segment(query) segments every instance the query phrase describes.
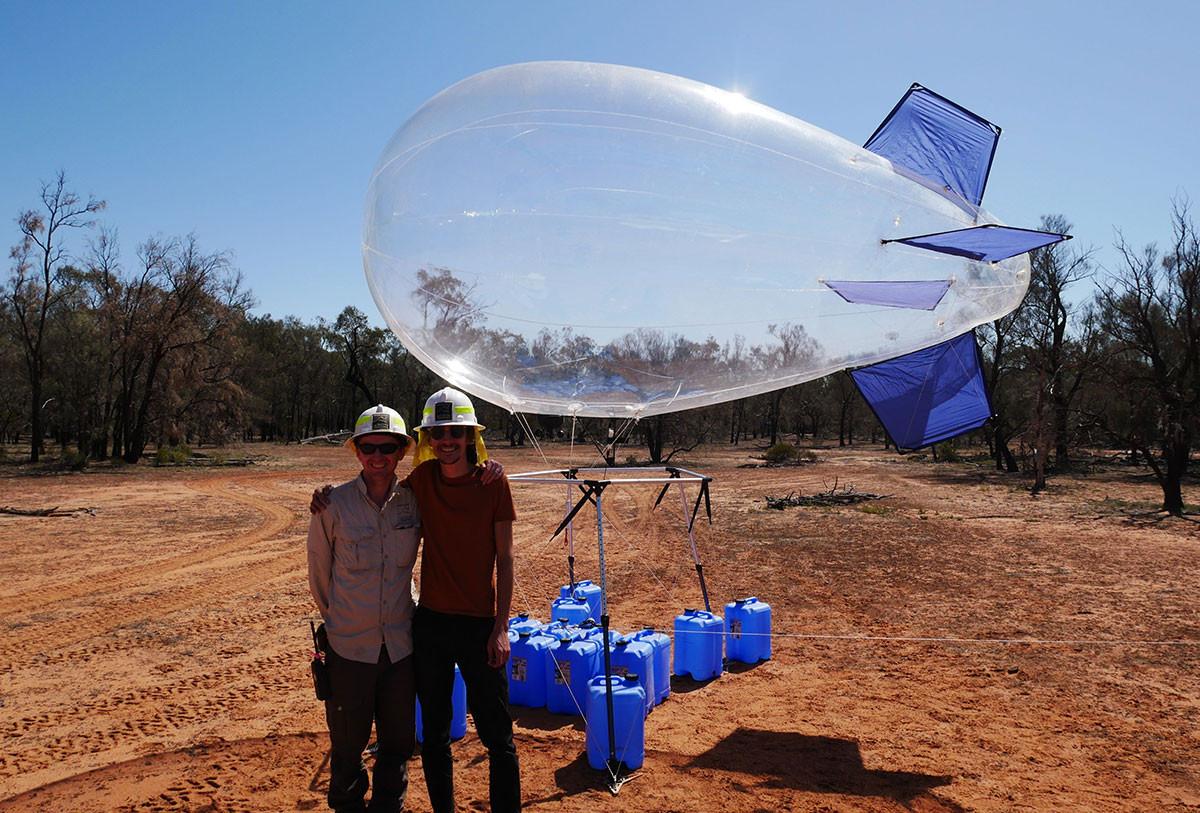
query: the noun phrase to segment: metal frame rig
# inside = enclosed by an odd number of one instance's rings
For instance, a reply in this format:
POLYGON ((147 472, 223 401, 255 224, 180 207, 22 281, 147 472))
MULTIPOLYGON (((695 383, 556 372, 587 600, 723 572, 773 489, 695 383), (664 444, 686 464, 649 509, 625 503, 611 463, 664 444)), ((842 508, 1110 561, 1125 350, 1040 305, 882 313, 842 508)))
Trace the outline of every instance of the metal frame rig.
POLYGON ((702 503, 708 523, 712 524, 711 503, 709 489, 712 477, 678 467, 663 466, 659 467, 619 467, 565 468, 511 474, 508 478, 511 483, 566 487, 565 515, 551 536, 552 540, 565 531, 568 548, 568 576, 571 589, 575 587, 573 521, 583 508, 589 503, 595 506, 601 597, 601 621, 606 698, 609 753, 607 768, 610 776, 609 790, 615 796, 623 784, 631 778, 627 768, 616 757, 614 713, 611 680, 610 618, 608 612, 606 564, 603 521, 603 494, 608 487, 616 485, 662 485, 653 507, 660 505, 673 484, 677 486, 690 548, 706 611, 712 611, 703 569, 696 542, 694 527, 702 503), (695 500, 690 506, 685 489, 686 483, 696 483, 700 488, 695 500))

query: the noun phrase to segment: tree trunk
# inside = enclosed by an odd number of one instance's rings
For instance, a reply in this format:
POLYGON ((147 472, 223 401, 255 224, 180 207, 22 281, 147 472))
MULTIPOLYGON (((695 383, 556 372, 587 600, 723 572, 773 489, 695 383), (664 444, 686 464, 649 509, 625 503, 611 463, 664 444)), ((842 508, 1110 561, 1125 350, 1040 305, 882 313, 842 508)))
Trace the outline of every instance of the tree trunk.
POLYGON ((1070 468, 1069 451, 1067 442, 1069 413, 1068 412, 1068 405, 1064 399, 1058 397, 1056 392, 1054 399, 1053 420, 1055 443, 1055 460, 1054 467, 1056 472, 1067 472, 1070 468))
POLYGON ((35 463, 39 462, 41 456, 43 428, 42 417, 42 386, 40 376, 31 376, 30 388, 31 394, 31 429, 30 462, 35 463))
POLYGON ((664 415, 660 414, 649 420, 643 422, 650 462, 658 464, 662 461, 663 440, 665 420, 664 415))
POLYGON ((1166 464, 1165 475, 1160 482, 1163 492, 1163 501, 1162 510, 1174 516, 1182 516, 1184 508, 1182 493, 1182 481, 1187 469, 1190 452, 1190 444, 1188 440, 1180 438, 1171 440, 1164 450, 1164 455, 1166 464))
POLYGON ((783 395, 783 390, 777 390, 772 396, 769 422, 770 442, 769 446, 775 446, 778 442, 781 403, 783 395))

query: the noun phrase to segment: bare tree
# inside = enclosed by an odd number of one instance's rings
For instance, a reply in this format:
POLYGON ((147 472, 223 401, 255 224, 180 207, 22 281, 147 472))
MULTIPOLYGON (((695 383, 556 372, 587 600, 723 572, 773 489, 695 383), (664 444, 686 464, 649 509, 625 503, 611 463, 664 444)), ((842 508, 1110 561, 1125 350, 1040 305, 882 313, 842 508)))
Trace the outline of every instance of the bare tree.
MULTIPOLYGON (((1070 243, 1062 242, 1031 252, 1031 284, 1025 303, 1025 317, 1022 321, 1028 352, 1027 363, 1038 383, 1034 420, 1039 437, 1035 445, 1039 478, 1043 478, 1050 447, 1054 448, 1056 470, 1069 468, 1069 418, 1073 403, 1087 376, 1091 374, 1096 362, 1096 333, 1085 326, 1081 334, 1082 341, 1076 341, 1069 333, 1070 326, 1078 320, 1079 307, 1071 301, 1068 291, 1075 283, 1091 278, 1092 249, 1078 250, 1070 243)), ((1073 226, 1061 215, 1049 215, 1042 218, 1042 230, 1066 234, 1073 226)))
POLYGON ((1098 301, 1103 325, 1115 341, 1119 364, 1113 364, 1112 393, 1127 396, 1138 409, 1152 408, 1155 437, 1132 439, 1154 471, 1163 492, 1162 511, 1178 516, 1183 514, 1182 480, 1186 473, 1200 413, 1200 240, 1186 200, 1175 200, 1172 210, 1172 248, 1163 256, 1153 244, 1137 252, 1119 235, 1117 246, 1123 264, 1110 281, 1100 286, 1098 301), (1151 450, 1151 442, 1158 447, 1158 455, 1151 450))
POLYGON ((65 230, 91 227, 95 222, 93 216, 105 207, 105 203, 89 196, 86 201, 66 188, 66 174, 60 170, 54 182, 42 184, 41 209, 21 211, 16 220, 23 238, 9 252, 13 263, 10 287, 5 296, 6 304, 13 314, 24 357, 29 389, 31 437, 30 461, 38 462, 42 449, 47 322, 55 307, 67 292, 67 252, 62 243, 65 230))
MULTIPOLYGON (((151 425, 168 394, 164 382, 170 378, 172 364, 185 365, 193 363, 192 355, 203 355, 220 343, 236 321, 240 320, 250 303, 250 295, 242 289, 241 275, 231 269, 228 255, 223 252, 205 253, 192 235, 180 241, 147 241, 140 251, 143 273, 133 286, 125 314, 128 324, 125 335, 132 338, 124 349, 121 414, 122 458, 127 462, 137 462, 149 441, 151 425)), ((211 365, 192 371, 208 376, 207 384, 217 385, 216 368, 211 365)), ((227 375, 228 365, 223 365, 221 375, 227 375)))
MULTIPOLYGON (((766 351, 770 357, 769 364, 779 369, 786 369, 802 361, 814 358, 819 352, 819 344, 808 335, 803 325, 788 323, 782 325, 768 324, 768 332, 780 342, 766 351)), ((785 389, 779 389, 771 393, 768 426, 771 446, 778 444, 780 426, 782 419, 781 411, 785 389)))
POLYGON ((333 345, 343 359, 345 365, 344 380, 362 394, 368 404, 373 405, 379 402, 369 372, 373 361, 377 360, 385 347, 385 335, 382 330, 370 326, 365 314, 354 306, 348 306, 338 315, 330 334, 333 345))

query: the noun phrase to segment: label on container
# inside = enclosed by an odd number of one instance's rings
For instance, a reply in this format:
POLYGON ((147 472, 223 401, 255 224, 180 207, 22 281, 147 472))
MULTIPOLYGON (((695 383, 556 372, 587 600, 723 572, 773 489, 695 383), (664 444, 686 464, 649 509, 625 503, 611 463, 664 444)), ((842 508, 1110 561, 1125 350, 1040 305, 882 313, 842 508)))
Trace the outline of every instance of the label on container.
POLYGON ((556 685, 566 685, 570 683, 570 662, 558 661, 555 672, 554 681, 556 685))
POLYGON ((522 657, 511 657, 512 671, 512 679, 515 681, 521 681, 523 682, 527 680, 527 660, 522 657))
POLYGON ((629 674, 629 669, 625 666, 614 666, 612 669, 612 674, 618 675, 623 678, 627 678, 629 674))
POLYGON ((741 634, 742 622, 739 620, 730 620, 730 635, 735 638, 740 638, 741 634))

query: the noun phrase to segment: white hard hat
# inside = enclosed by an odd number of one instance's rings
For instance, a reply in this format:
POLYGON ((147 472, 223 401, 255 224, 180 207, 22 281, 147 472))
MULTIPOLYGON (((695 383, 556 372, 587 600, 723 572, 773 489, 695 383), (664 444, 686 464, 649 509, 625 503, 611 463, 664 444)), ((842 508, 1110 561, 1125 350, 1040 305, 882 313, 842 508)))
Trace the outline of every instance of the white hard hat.
POLYGON ((371 434, 389 434, 403 438, 406 443, 409 438, 404 421, 398 412, 384 405, 379 404, 361 413, 355 423, 353 434, 345 443, 349 447, 358 437, 371 434))
POLYGON ((436 426, 447 426, 451 425, 472 426, 481 430, 485 428, 477 420, 474 407, 467 395, 454 388, 447 387, 436 392, 427 399, 419 428, 423 429, 436 426))

